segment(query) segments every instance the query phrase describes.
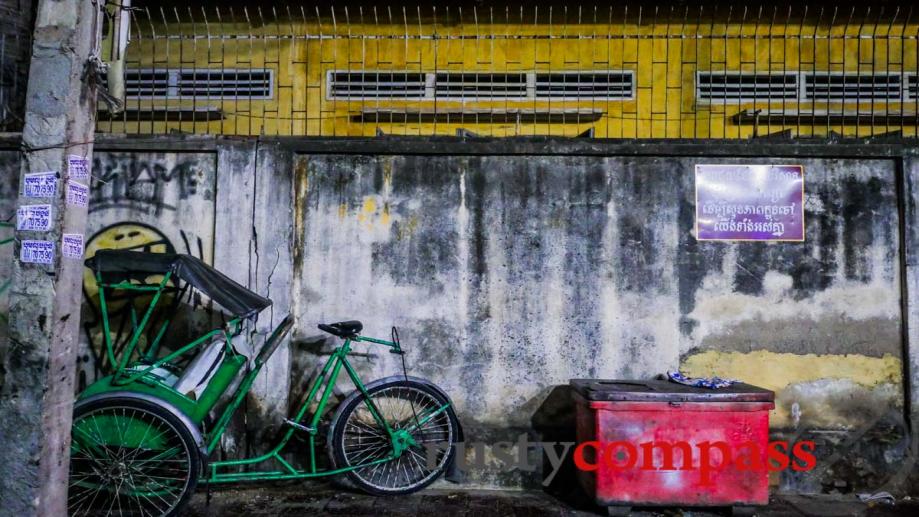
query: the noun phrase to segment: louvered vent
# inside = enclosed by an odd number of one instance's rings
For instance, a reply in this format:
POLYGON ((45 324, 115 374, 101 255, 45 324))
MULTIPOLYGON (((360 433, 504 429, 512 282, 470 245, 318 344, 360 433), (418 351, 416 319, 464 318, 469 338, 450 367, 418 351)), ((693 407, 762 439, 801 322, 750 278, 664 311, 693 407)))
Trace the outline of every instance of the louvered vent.
POLYGON ((753 73, 731 72, 699 72, 697 76, 697 100, 711 102, 740 102, 753 101, 792 100, 797 98, 798 92, 798 73, 753 73))
POLYGON ((125 91, 127 97, 138 98, 191 98, 214 99, 268 99, 272 97, 273 85, 273 71, 269 69, 249 69, 243 70, 221 69, 164 69, 156 70, 134 69, 125 71, 125 91))
POLYGON ((901 74, 854 74, 810 73, 805 75, 805 99, 813 101, 846 102, 865 100, 900 100, 902 93, 901 74))
POLYGON ((919 75, 915 74, 911 74, 907 76, 907 98, 911 100, 915 100, 919 99, 919 75))
POLYGON ((217 70, 200 69, 179 71, 177 88, 179 97, 230 98, 271 98, 271 77, 270 70, 217 70))
POLYGON ((576 99, 593 98, 606 100, 615 99, 631 99, 634 95, 634 77, 631 71, 616 71, 614 72, 569 72, 539 73, 535 74, 535 96, 545 98, 567 98, 576 99))
POLYGON ((125 92, 127 97, 168 97, 170 90, 170 74, 168 70, 143 70, 131 69, 125 71, 125 92))
POLYGON ((398 98, 419 99, 425 97, 426 85, 426 74, 422 73, 395 71, 364 71, 346 72, 337 71, 328 73, 328 97, 333 98, 349 99, 380 98, 398 98))
POLYGON ((523 73, 437 73, 435 77, 435 95, 439 97, 480 99, 491 98, 510 98, 527 96, 527 74, 523 73))

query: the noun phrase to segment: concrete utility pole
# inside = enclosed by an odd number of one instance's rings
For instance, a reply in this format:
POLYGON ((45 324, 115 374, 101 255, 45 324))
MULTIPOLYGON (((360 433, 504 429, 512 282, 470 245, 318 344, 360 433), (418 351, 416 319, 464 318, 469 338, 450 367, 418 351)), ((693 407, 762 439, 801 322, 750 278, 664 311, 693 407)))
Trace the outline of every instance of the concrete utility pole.
POLYGON ((14 262, 9 304, 9 340, 0 347, 0 514, 20 517, 66 515, 70 434, 81 299, 83 236, 86 225, 89 178, 96 109, 95 74, 90 58, 97 44, 99 6, 103 2, 88 0, 40 0, 38 5, 27 94, 14 262))

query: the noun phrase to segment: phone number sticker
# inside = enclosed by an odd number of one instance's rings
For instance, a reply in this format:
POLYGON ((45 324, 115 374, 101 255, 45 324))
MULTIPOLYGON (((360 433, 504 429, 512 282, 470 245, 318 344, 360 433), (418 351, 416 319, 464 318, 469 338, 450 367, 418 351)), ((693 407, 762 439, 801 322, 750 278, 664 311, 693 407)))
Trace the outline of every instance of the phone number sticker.
POLYGON ((52 197, 56 194, 56 190, 58 174, 57 172, 40 172, 38 173, 29 173, 24 176, 24 180, 23 193, 24 197, 35 198, 43 198, 52 197))
POLYGON ((80 206, 84 207, 88 205, 89 191, 89 187, 85 185, 72 181, 67 181, 66 188, 66 201, 68 205, 80 206))
POLYGON ((87 158, 76 155, 68 155, 68 177, 72 179, 84 181, 88 180, 89 176, 89 162, 87 158))
POLYGON ((23 240, 21 247, 20 260, 26 263, 49 264, 53 264, 55 249, 54 242, 39 240, 23 240))
POLYGON ((16 229, 22 231, 47 231, 51 229, 51 218, 52 210, 51 205, 28 205, 17 208, 17 222, 16 229))
POLYGON ((84 254, 84 238, 82 234, 63 234, 62 239, 62 255, 67 258, 82 259, 84 254))

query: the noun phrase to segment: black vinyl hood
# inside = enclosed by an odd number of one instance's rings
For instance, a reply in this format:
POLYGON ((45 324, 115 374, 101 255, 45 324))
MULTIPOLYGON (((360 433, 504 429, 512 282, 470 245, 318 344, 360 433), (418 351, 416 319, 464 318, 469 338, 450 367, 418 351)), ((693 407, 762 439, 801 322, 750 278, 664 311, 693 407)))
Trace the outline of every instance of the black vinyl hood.
POLYGON ((197 258, 186 254, 153 253, 125 250, 100 250, 91 258, 86 260, 85 265, 98 273, 106 275, 110 279, 127 279, 171 272, 173 277, 183 280, 200 291, 234 315, 240 317, 251 317, 271 305, 272 301, 249 290, 197 258))

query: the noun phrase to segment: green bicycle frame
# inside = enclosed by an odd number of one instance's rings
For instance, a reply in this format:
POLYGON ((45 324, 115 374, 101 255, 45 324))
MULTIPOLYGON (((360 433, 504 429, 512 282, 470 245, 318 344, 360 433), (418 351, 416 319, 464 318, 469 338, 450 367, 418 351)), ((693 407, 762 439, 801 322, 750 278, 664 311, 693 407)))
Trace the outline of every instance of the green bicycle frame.
MULTIPOLYGON (((307 395, 290 422, 291 426, 276 445, 270 451, 256 457, 236 460, 217 461, 209 463, 209 471, 205 481, 209 483, 228 483, 249 480, 268 480, 299 479, 339 474, 387 462, 396 458, 402 453, 398 444, 400 435, 406 435, 449 408, 450 404, 446 404, 426 414, 410 427, 400 431, 394 431, 382 416, 357 373, 348 360, 352 342, 365 342, 386 346, 396 353, 402 353, 398 343, 362 336, 345 339, 344 343, 333 351, 330 357, 312 383, 307 395), (318 425, 342 369, 346 372, 356 389, 364 395, 365 405, 375 420, 388 434, 393 445, 393 452, 384 458, 333 470, 318 470, 316 463, 316 437, 319 432, 318 425), (296 431, 308 432, 310 459, 309 471, 297 470, 280 455, 296 431), (275 460, 283 470, 241 472, 230 470, 263 462, 275 460), (323 385, 325 385, 315 411, 304 426, 304 421, 310 404, 314 401, 323 385)), ((262 366, 258 362, 241 383, 231 403, 225 410, 209 436, 208 455, 216 448, 226 428, 233 413, 237 410, 262 366)))
MULTIPOLYGON (((400 456, 410 444, 414 443, 411 433, 450 407, 450 403, 417 416, 415 423, 401 430, 393 430, 383 417, 348 358, 353 342, 363 342, 385 346, 395 353, 403 353, 398 343, 364 336, 351 336, 335 349, 311 385, 305 398, 291 420, 286 421, 290 425, 279 442, 267 453, 251 458, 209 462, 208 471, 203 479, 207 483, 230 483, 239 481, 297 479, 333 475, 388 462, 400 456), (316 438, 319 432, 319 423, 343 368, 363 397, 365 405, 375 420, 388 435, 392 446, 392 452, 384 458, 332 470, 320 470, 316 463, 316 438), (281 456, 296 431, 308 433, 310 461, 309 470, 298 470, 281 456), (240 470, 266 461, 275 461, 282 468, 271 470, 240 470), (307 420, 307 411, 319 394, 319 399, 314 413, 307 420)), ((108 386, 99 389, 120 389, 140 390, 163 398, 181 408, 196 422, 202 422, 218 397, 211 396, 208 403, 197 403, 164 384, 150 381, 154 370, 185 354, 220 334, 224 336, 226 352, 240 362, 244 358, 236 353, 232 345, 232 336, 240 333, 244 319, 239 317, 230 320, 223 329, 216 329, 159 359, 154 358, 170 321, 166 318, 145 350, 137 350, 145 328, 149 325, 154 311, 170 281, 171 273, 167 271, 158 283, 104 282, 100 273, 96 273, 106 354, 115 371, 108 386), (132 336, 117 354, 112 340, 105 289, 152 293, 152 298, 139 320, 134 304, 130 304, 132 336), (136 350, 142 361, 131 366, 131 358, 136 350)), ((233 415, 237 411, 268 358, 260 350, 239 383, 227 406, 207 434, 205 453, 209 455, 216 449, 233 415)), ((262 350, 277 342, 283 323, 272 332, 262 350)), ((228 378, 224 384, 217 390, 225 390, 230 384, 228 378)), ((81 397, 92 391, 90 386, 81 397)))
POLYGON ((127 376, 125 371, 147 325, 171 278, 171 272, 166 272, 159 284, 137 284, 129 282, 109 283, 103 282, 101 274, 97 273, 96 278, 99 289, 99 302, 102 315, 103 337, 107 355, 111 365, 115 366, 115 373, 112 383, 119 385, 126 385, 138 380, 154 370, 185 354, 219 334, 224 334, 228 349, 231 345, 231 334, 238 333, 242 325, 242 318, 235 318, 226 323, 225 329, 215 329, 188 344, 157 360, 153 360, 170 321, 166 319, 161 325, 154 338, 142 355, 148 362, 146 367, 127 376), (152 292, 153 296, 141 320, 137 322, 137 313, 134 305, 130 303, 130 311, 132 330, 131 338, 120 352, 121 360, 117 360, 111 334, 105 289, 116 289, 139 292, 152 292))

